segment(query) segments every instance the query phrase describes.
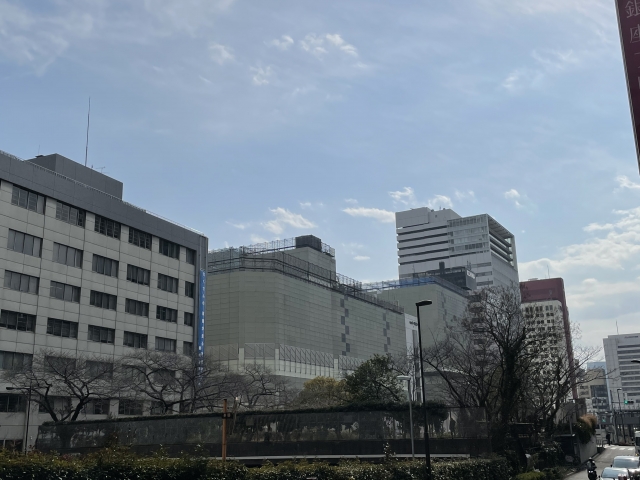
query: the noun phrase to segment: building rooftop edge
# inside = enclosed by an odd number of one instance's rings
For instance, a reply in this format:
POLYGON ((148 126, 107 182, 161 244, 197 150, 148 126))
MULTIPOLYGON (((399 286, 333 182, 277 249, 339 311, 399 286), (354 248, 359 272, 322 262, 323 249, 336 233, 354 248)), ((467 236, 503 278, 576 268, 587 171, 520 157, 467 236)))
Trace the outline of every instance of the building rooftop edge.
POLYGON ((203 232, 197 230, 169 219, 160 215, 125 201, 118 197, 86 184, 69 177, 43 167, 35 163, 20 158, 7 152, 0 150, 0 154, 8 157, 14 160, 27 163, 33 167, 51 174, 93 191, 97 192, 110 198, 118 201, 130 207, 138 210, 155 217, 179 227, 200 235, 205 236, 203 232))

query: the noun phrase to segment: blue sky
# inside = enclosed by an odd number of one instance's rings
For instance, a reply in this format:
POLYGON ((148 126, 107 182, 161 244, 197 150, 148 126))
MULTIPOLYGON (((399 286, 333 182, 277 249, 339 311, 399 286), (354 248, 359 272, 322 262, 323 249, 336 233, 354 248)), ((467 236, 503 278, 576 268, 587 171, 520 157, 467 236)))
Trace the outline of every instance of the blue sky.
POLYGON ((521 279, 548 275, 565 277, 572 320, 581 323, 584 343, 601 345, 601 337, 614 333, 639 332, 640 254, 640 187, 614 8, 611 0, 471 0, 451 2, 212 0, 53 0, 48 2, 0 0, 0 148, 23 158, 55 152, 83 162, 87 99, 91 96, 92 108, 89 164, 124 182, 126 200, 207 233, 212 249, 313 233, 337 249, 338 271, 361 280, 386 280, 397 275, 393 212, 415 206, 452 207, 462 215, 489 213, 516 235, 521 279))

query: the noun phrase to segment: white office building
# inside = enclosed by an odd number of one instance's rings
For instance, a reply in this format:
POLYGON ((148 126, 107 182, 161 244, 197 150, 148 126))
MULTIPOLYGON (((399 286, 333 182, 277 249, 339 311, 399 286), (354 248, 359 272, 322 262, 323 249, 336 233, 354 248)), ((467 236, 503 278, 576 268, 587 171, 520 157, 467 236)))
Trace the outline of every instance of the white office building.
POLYGON ((515 236, 489 215, 485 214, 467 217, 462 217, 450 209, 434 210, 424 207, 396 213, 396 220, 399 274, 400 279, 422 276, 427 272, 442 268, 469 267, 475 274, 478 287, 493 286, 517 286, 519 282, 517 266, 515 236))
MULTIPOLYGON (((54 358, 61 355, 92 356, 114 359, 144 349, 166 351, 188 355, 204 347, 204 309, 199 307, 204 301, 204 290, 207 238, 198 232, 164 219, 122 200, 123 183, 57 154, 42 156, 26 161, 0 151, 0 277, 4 279, 0 293, 0 370, 30 367, 34 356, 43 351, 54 358)), ((52 418, 46 413, 41 413, 30 397, 7 390, 7 384, 0 384, 0 447, 21 448, 26 440, 32 446, 37 434, 37 426, 52 418)), ((101 399, 87 405, 81 418, 104 418, 108 415, 142 414, 144 405, 140 402, 101 399)), ((59 398, 70 405, 71 398, 59 398)))
POLYGON ((635 405, 640 403, 640 364, 632 362, 632 360, 640 360, 640 333, 636 334, 618 335, 611 335, 603 340, 606 365, 608 372, 607 376, 611 402, 617 409, 624 408, 624 399, 633 400, 635 405))

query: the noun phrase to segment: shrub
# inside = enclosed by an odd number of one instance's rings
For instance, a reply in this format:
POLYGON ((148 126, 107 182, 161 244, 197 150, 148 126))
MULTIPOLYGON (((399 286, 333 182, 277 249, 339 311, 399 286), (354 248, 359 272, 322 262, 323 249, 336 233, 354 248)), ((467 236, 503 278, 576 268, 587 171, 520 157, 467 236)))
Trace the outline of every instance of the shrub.
POLYGON ((524 473, 521 473, 517 475, 516 474, 515 480, 546 480, 546 476, 544 472, 528 472, 524 473))
MULTIPOLYGON (((424 478, 425 468, 423 461, 410 461, 390 460, 383 464, 374 464, 355 461, 343 462, 335 467, 321 462, 286 462, 276 466, 268 464, 258 468, 250 469, 236 462, 226 462, 186 456, 176 459, 157 456, 149 457, 137 457, 122 449, 112 447, 95 454, 78 457, 47 455, 32 453, 25 456, 0 451, 0 478, 4 480, 48 480, 54 478, 60 480, 269 480, 304 480, 313 476, 320 480, 416 480, 424 478)), ((503 459, 486 460, 442 461, 433 463, 433 480, 450 480, 454 478, 472 478, 476 480, 510 480, 508 463, 503 459)), ((550 480, 543 478, 528 478, 523 480, 550 480)))

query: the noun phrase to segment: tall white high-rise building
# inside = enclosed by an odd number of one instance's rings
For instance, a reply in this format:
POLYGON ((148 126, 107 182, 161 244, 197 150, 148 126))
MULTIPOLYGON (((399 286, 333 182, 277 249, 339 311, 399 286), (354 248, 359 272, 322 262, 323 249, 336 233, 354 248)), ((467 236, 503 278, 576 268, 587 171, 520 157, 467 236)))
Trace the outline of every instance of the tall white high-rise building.
POLYGON ((442 267, 447 268, 469 266, 475 274, 478 287, 493 286, 517 286, 519 282, 517 267, 515 236, 489 215, 485 214, 467 217, 462 217, 450 209, 435 210, 425 207, 395 213, 396 220, 399 272, 400 279, 426 275, 442 267))
POLYGON ((609 372, 607 376, 608 382, 608 386, 611 397, 611 402, 615 405, 616 409, 624 408, 624 399, 633 400, 635 404, 640 403, 640 364, 632 362, 635 360, 640 360, 640 332, 635 334, 617 335, 611 335, 603 340, 606 365, 609 372))

